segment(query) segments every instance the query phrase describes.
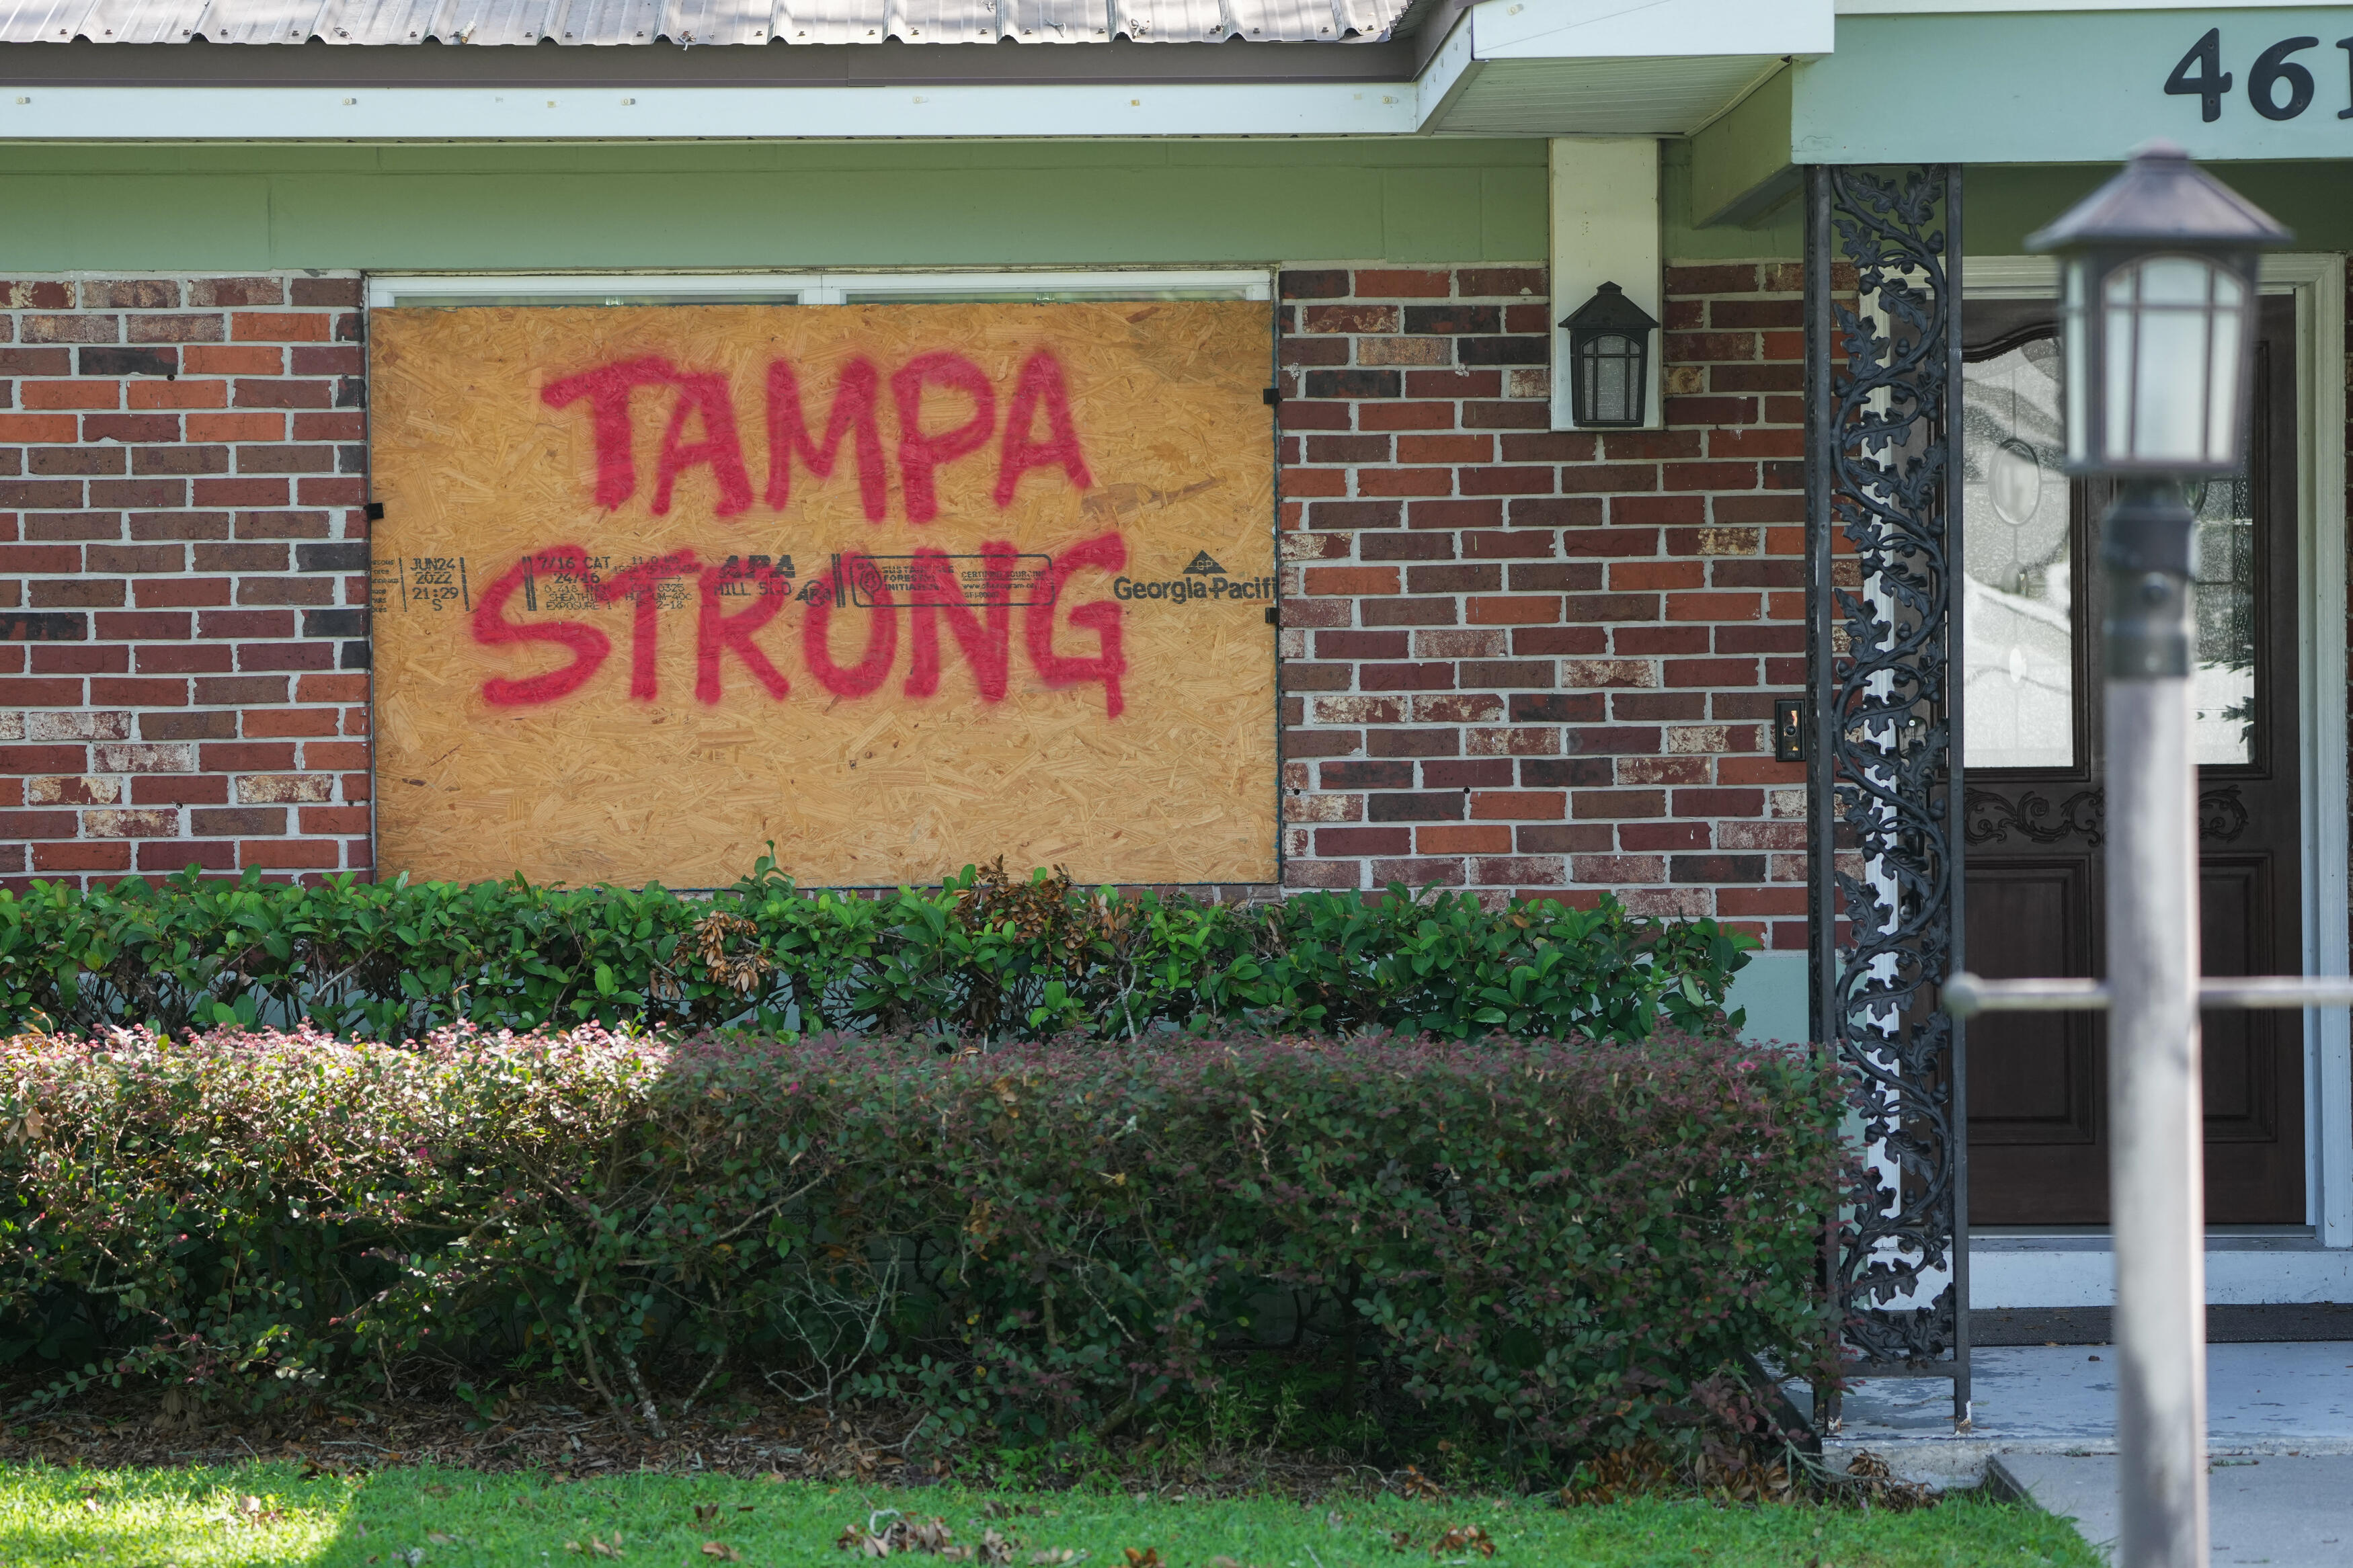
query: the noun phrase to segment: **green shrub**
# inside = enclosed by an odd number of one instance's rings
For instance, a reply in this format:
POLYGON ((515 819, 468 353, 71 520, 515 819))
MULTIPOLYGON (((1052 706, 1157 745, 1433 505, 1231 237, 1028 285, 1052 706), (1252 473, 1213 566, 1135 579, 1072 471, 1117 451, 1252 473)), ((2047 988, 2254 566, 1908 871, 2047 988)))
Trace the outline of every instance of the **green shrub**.
POLYGON ((1116 1052, 1055 1047, 923 1050, 898 1040, 659 1042, 591 1027, 522 1037, 447 1029, 415 1049, 291 1035, 220 1033, 179 1045, 128 1031, 102 1043, 25 1036, 0 1044, 0 1347, 22 1389, 155 1376, 245 1407, 356 1384, 547 1376, 646 1421, 735 1379, 808 1400, 892 1396, 921 1406, 931 1435, 1113 1432, 1158 1425, 1265 1357, 1324 1370, 1335 1395, 1536 1449, 1641 1436, 1735 1399, 1745 1354, 1814 1368, 1825 1350, 1813 1291, 1823 1212, 1836 1184, 1841 1094, 1834 1074, 1799 1058, 1673 1035, 1646 1044, 1179 1039, 1116 1052))
POLYGON ((944 888, 871 898, 800 891, 764 857, 753 875, 706 898, 645 889, 332 880, 314 887, 178 876, 156 886, 136 879, 86 891, 37 882, 21 897, 0 891, 0 1030, 311 1026, 342 1036, 401 1040, 456 1022, 521 1030, 589 1023, 688 1029, 934 1031, 987 1038, 1069 1033, 1125 1038, 1158 1027, 1351 1032, 1371 1026, 1464 1038, 1491 1032, 1640 1039, 1663 1023, 1697 1033, 1738 1028, 1719 1008, 1752 941, 1705 919, 1673 924, 1637 919, 1607 897, 1590 910, 1535 900, 1491 910, 1469 895, 1410 896, 1396 886, 1380 901, 1320 892, 1244 907, 1185 897, 1085 891, 1039 872, 1026 884, 970 868, 944 888))

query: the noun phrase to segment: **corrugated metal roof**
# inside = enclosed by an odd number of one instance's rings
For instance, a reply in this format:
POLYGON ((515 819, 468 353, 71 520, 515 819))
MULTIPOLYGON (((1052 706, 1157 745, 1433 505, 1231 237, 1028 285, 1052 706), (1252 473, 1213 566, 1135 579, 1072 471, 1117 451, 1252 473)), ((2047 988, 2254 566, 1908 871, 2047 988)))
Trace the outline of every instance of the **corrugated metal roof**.
POLYGON ((396 46, 425 44, 500 46, 649 44, 662 38, 680 45, 878 44, 893 37, 908 44, 1064 43, 1222 41, 1305 42, 1385 38, 1407 7, 1406 0, 0 0, 0 42, 183 43, 303 44, 315 37, 333 45, 396 46))

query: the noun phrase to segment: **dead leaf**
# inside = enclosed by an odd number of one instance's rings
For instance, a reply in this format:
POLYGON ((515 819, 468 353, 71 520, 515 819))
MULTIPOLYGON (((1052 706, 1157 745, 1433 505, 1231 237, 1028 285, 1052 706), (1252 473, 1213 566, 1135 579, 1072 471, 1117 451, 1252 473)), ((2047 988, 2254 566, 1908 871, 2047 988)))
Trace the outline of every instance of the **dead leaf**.
POLYGON ((740 1562, 744 1560, 741 1552, 716 1541, 707 1541, 699 1548, 703 1556, 725 1562, 740 1562))
POLYGON ((1433 1557, 1467 1551, 1487 1557, 1493 1557, 1496 1550, 1495 1544, 1480 1525, 1455 1526, 1444 1532, 1431 1549, 1433 1557))
POLYGON ((1068 1548, 1043 1549, 1032 1553, 1028 1561, 1038 1568, 1066 1568, 1083 1560, 1088 1554, 1084 1552, 1068 1548))
POLYGON ((698 1524, 707 1524, 717 1517, 721 1510, 721 1505, 698 1503, 691 1506, 695 1520, 698 1524))
POLYGON ((1442 1489, 1435 1481, 1425 1476, 1416 1467, 1409 1466, 1404 1471, 1401 1479, 1395 1483, 1398 1490, 1407 1498, 1423 1500, 1441 1500, 1445 1495, 1442 1489))
POLYGON ((427 1538, 428 1543, 437 1546, 445 1546, 456 1544, 457 1539, 442 1532, 429 1531, 427 1538))
POLYGON ((950 1560, 976 1562, 986 1564, 1008 1564, 1012 1563, 1018 1541, 1004 1536, 993 1528, 985 1531, 982 1539, 976 1544, 960 1547, 947 1546, 941 1549, 940 1555, 950 1560))
POLYGON ((448 1485, 437 1483, 427 1485, 420 1489, 425 1494, 438 1498, 447 1498, 452 1495, 452 1489, 448 1485))
POLYGON ((1133 1547, 1124 1549, 1124 1558, 1126 1568, 1166 1568, 1156 1548, 1147 1548, 1141 1551, 1133 1547))
POLYGON ((1400 1530, 1391 1532, 1390 1545, 1392 1552, 1402 1552, 1409 1551, 1414 1543, 1410 1531, 1400 1530))
POLYGON ((839 1550, 853 1552, 869 1557, 887 1557, 892 1550, 888 1540, 862 1526, 853 1523, 845 1527, 837 1538, 836 1545, 839 1550))

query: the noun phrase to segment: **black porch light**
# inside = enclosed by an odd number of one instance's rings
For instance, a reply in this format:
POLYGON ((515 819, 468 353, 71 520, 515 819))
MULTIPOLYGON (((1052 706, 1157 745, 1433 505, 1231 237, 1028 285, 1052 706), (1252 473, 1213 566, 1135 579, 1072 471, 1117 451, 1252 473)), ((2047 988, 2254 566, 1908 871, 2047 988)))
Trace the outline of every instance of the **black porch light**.
POLYGON ((1572 421, 1577 426, 1627 427, 1642 426, 1646 416, 1647 366, 1651 334, 1660 323, 1625 295, 1615 282, 1602 282, 1592 297, 1559 322, 1570 334, 1572 421))
POLYGON ((2154 477, 2230 474, 2242 465, 2251 404, 2260 250, 2289 241, 2292 232, 2192 163, 2182 148, 2154 141, 2138 149, 2124 171, 2027 241, 2031 250, 2058 252, 2063 266, 2061 309, 2065 363, 2067 468, 2070 472, 2154 477))

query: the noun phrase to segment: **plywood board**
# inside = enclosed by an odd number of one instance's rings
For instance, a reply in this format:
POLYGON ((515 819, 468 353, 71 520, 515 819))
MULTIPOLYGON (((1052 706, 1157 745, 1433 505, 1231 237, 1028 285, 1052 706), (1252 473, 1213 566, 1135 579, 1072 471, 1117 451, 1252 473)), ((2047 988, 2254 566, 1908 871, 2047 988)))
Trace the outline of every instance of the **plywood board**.
POLYGON ((922 883, 1002 854, 1012 868, 1064 864, 1083 881, 1271 881, 1276 795, 1271 433, 1267 307, 1233 301, 1112 303, 388 310, 372 314, 375 640, 380 865, 386 873, 704 886, 732 882, 773 839, 781 865, 808 886, 922 883))

